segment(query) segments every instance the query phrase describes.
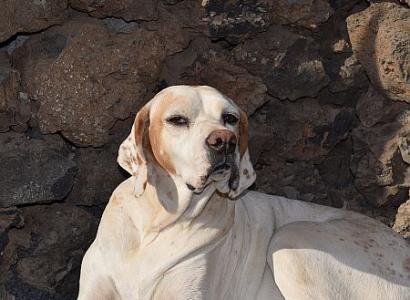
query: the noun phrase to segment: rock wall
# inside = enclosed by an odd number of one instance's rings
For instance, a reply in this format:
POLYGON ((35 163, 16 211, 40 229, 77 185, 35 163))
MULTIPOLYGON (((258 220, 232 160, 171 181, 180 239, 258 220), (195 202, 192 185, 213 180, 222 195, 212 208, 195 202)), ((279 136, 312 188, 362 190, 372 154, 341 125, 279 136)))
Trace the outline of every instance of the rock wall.
POLYGON ((129 132, 135 114, 141 106, 163 87, 178 84, 206 84, 214 86, 234 99, 248 113, 250 121, 250 152, 258 177, 252 189, 337 207, 345 207, 378 218, 406 237, 410 237, 410 109, 410 9, 405 2, 379 2, 370 4, 364 0, 235 0, 231 1, 211 0, 115 0, 97 1, 83 0, 2 1, 0 9, 0 299, 75 299, 81 258, 95 235, 99 218, 112 191, 126 176, 115 163, 118 145, 129 132))

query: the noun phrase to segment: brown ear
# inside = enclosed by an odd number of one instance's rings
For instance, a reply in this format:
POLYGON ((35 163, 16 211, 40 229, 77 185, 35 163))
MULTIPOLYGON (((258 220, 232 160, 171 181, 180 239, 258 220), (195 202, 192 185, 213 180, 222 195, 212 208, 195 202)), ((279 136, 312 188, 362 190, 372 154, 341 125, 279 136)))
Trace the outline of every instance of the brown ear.
POLYGON ((246 113, 240 110, 239 138, 239 148, 240 154, 238 170, 239 168, 239 180, 238 184, 236 188, 229 191, 228 196, 232 199, 237 197, 245 190, 252 185, 256 178, 256 174, 254 170, 249 156, 248 145, 248 121, 246 113))
POLYGON ((123 169, 124 169, 134 177, 135 177, 135 188, 134 188, 136 196, 141 195, 145 189, 147 182, 147 164, 144 152, 144 140, 147 135, 147 131, 149 124, 149 108, 145 105, 137 114, 129 136, 124 140, 120 147, 117 161, 123 169))
POLYGON ((244 111, 240 110, 239 137, 239 143, 240 157, 242 158, 246 151, 248 147, 248 120, 247 115, 244 111))

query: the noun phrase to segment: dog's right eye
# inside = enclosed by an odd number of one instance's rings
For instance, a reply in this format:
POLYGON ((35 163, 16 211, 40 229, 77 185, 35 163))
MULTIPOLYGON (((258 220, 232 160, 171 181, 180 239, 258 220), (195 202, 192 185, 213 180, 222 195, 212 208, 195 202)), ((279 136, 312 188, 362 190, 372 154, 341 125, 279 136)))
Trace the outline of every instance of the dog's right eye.
POLYGON ((166 119, 167 122, 173 125, 178 126, 188 126, 189 122, 188 118, 185 118, 187 117, 176 115, 178 116, 172 116, 166 119))

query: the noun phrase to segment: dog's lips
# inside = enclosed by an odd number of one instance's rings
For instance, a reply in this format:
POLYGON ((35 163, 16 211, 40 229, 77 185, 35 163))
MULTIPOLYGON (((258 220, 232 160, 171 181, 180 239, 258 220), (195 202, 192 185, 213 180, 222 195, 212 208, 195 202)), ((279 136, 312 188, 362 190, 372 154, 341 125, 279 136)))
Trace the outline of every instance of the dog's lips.
POLYGON ((201 193, 211 182, 221 181, 231 177, 231 174, 235 168, 233 163, 225 161, 223 162, 209 167, 205 175, 201 176, 200 183, 194 184, 187 182, 186 183, 187 188, 194 193, 197 194, 201 193))
POLYGON ((231 164, 227 163, 224 163, 217 165, 211 170, 210 175, 214 174, 215 173, 223 173, 223 172, 228 170, 232 168, 231 164))

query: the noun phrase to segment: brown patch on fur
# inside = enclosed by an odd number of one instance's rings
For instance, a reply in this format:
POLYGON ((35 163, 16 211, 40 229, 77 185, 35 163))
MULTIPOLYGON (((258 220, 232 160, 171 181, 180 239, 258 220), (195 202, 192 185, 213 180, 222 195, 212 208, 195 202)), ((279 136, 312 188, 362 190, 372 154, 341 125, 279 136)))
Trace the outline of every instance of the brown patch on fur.
POLYGON ((154 156, 159 165, 171 174, 175 174, 175 168, 172 163, 170 158, 167 154, 162 145, 161 135, 164 125, 162 119, 164 112, 171 104, 175 99, 172 94, 169 92, 164 95, 155 112, 151 121, 149 129, 149 138, 151 145, 151 149, 154 156))
POLYGON ((246 169, 244 169, 243 172, 244 175, 248 175, 249 171, 246 169))
MULTIPOLYGON (((132 158, 134 163, 138 165, 146 164, 146 159, 144 153, 146 146, 146 141, 145 137, 149 122, 149 110, 147 106, 144 106, 137 114, 134 123, 134 134, 136 150, 136 157, 132 158)), ((146 179, 143 184, 143 188, 145 189, 147 182, 146 179)), ((137 173, 132 175, 137 176, 137 173)), ((147 174, 144 174, 146 178, 147 174)), ((145 169, 147 168, 142 168, 145 169)))
POLYGON ((248 146, 248 119, 246 114, 244 111, 240 110, 240 114, 239 131, 239 143, 240 157, 242 158, 248 146))

